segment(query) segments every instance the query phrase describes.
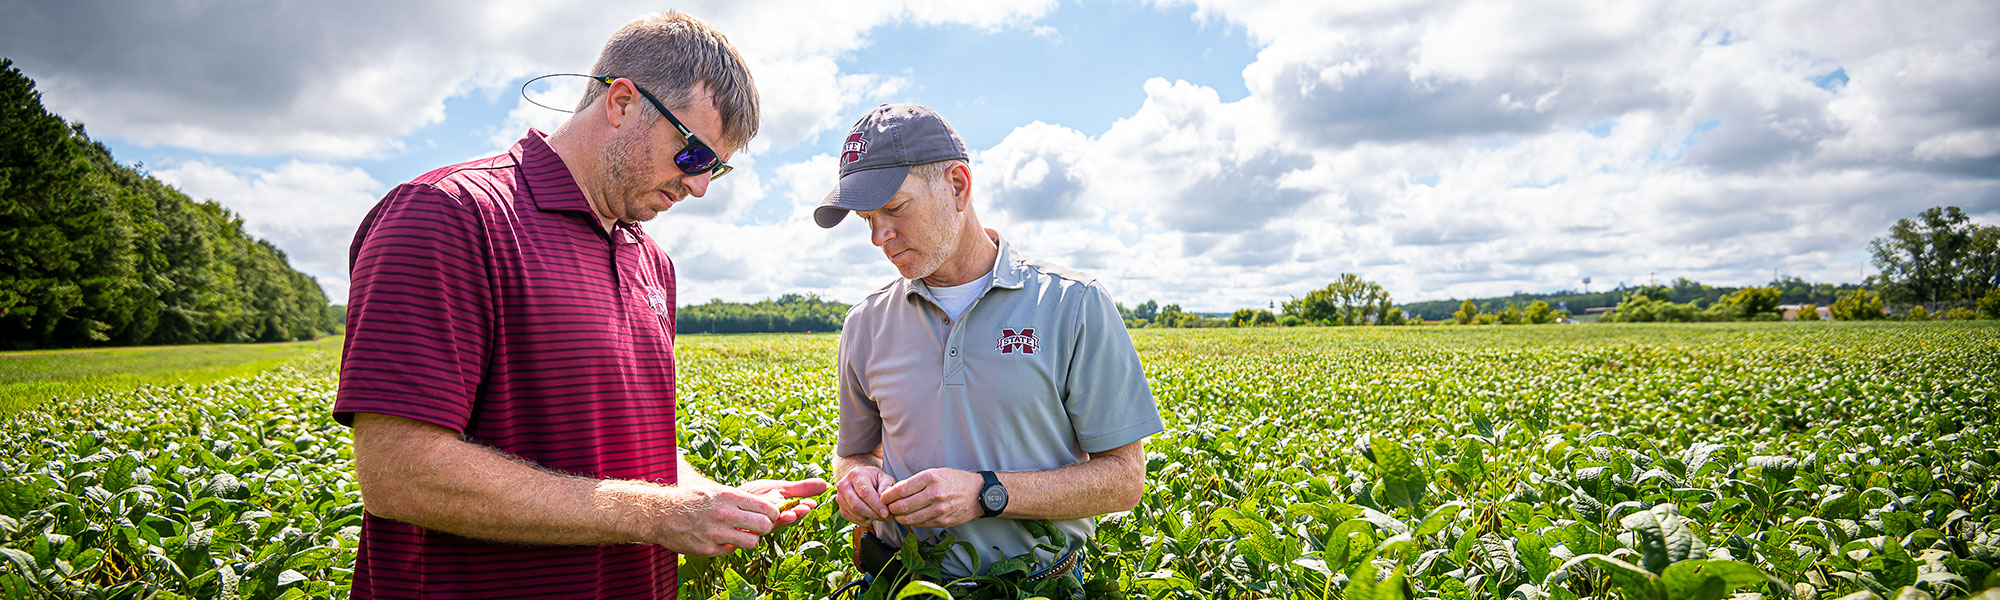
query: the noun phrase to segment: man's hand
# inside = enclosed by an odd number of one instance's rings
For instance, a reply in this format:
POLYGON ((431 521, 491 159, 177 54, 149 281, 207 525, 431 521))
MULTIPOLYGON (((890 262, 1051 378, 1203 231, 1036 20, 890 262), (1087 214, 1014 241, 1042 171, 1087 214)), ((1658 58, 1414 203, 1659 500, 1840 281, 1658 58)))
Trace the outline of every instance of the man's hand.
POLYGON ((681 554, 704 556, 717 556, 739 548, 756 547, 760 537, 773 531, 780 514, 775 505, 769 499, 736 488, 705 482, 668 487, 667 500, 650 528, 650 542, 681 554))
POLYGON ((838 505, 842 516, 854 524, 866 526, 873 521, 893 521, 893 516, 884 501, 883 492, 896 484, 895 480, 876 466, 860 466, 847 471, 836 484, 838 505))
POLYGON ((824 480, 817 478, 795 481, 773 480, 754 480, 743 484, 738 488, 744 492, 761 497, 773 503, 780 514, 774 523, 776 529, 783 529, 796 523, 817 506, 817 501, 810 498, 821 494, 830 486, 824 480), (786 507, 787 499, 798 499, 794 506, 786 507))
POLYGON ((881 499, 898 522, 916 527, 931 528, 944 528, 963 524, 980 517, 984 512, 978 496, 984 482, 980 474, 955 469, 935 468, 926 470, 895 484, 882 493, 881 499))

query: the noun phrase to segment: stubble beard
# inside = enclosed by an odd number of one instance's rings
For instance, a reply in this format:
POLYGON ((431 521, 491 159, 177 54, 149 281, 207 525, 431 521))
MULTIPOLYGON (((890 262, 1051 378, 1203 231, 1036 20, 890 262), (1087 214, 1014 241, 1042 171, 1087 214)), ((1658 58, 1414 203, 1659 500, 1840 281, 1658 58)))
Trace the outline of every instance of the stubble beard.
POLYGON ((615 137, 604 146, 601 156, 606 165, 606 177, 600 189, 608 190, 602 195, 605 209, 612 218, 620 221, 643 222, 657 215, 659 211, 651 211, 648 204, 658 188, 649 183, 658 180, 652 160, 654 145, 651 130, 658 118, 646 120, 646 125, 621 137, 615 137))
POLYGON ((946 182, 941 193, 937 185, 932 188, 932 199, 936 205, 936 209, 927 215, 927 229, 933 231, 935 236, 943 238, 935 241, 941 242, 928 248, 920 247, 924 251, 925 261, 916 268, 917 274, 906 278, 920 280, 930 276, 954 255, 963 232, 959 222, 952 218, 956 213, 953 206, 954 200, 950 193, 951 187, 946 182))

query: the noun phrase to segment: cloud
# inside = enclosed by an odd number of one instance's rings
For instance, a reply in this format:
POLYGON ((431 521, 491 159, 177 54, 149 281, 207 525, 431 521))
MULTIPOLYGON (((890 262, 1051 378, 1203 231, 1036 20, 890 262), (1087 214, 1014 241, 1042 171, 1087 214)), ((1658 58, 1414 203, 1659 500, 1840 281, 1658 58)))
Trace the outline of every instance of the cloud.
POLYGON ((1083 156, 1090 141, 1084 134, 1072 129, 1036 121, 1016 129, 993 148, 979 153, 975 158, 978 168, 974 173, 976 189, 984 190, 987 194, 982 204, 1018 222, 1053 220, 1092 220, 1101 212, 1090 204, 1085 194, 1085 183, 1091 179, 1084 171, 1083 156))
MULTIPOLYGON (((301 156, 318 159, 377 158, 403 149, 402 136, 445 119, 446 99, 473 94, 514 93, 508 86, 531 74, 587 70, 606 36, 634 16, 663 9, 658 4, 632 1, 575 6, 519 1, 473 1, 222 4, 211 2, 124 3, 101 0, 58 2, 7 0, 0 7, 0 50, 37 81, 51 109, 111 136, 147 146, 168 145, 216 154, 301 156)), ((1054 8, 1051 0, 985 2, 963 7, 941 7, 923 1, 881 0, 834 4, 789 0, 751 4, 715 1, 682 7, 729 34, 754 68, 774 131, 762 144, 791 144, 840 123, 838 117, 854 101, 895 91, 893 76, 836 73, 831 58, 867 45, 867 30, 889 23, 958 24, 990 29, 1026 25, 1054 8)))
MULTIPOLYGON (((972 153, 981 218, 1023 253, 1093 273, 1129 305, 1149 298, 1219 312, 1299 296, 1348 271, 1382 283, 1402 301, 1562 289, 1687 276, 1726 286, 1765 282, 1774 270, 1829 280, 1856 280, 1856 254, 1897 219, 1948 203, 1988 217, 2000 214, 2000 59, 1991 23, 2000 22, 2000 4, 1939 2, 1589 3, 1551 0, 1342 2, 1191 0, 1156 3, 1257 47, 1237 90, 1168 73, 1130 73, 1138 106, 1106 127, 1036 119, 972 153)), ((363 210, 386 189, 336 160, 397 154, 413 130, 442 121, 448 98, 506 93, 525 74, 584 69, 609 31, 650 6, 626 4, 577 11, 528 2, 226 7, 199 3, 15 3, 0 18, 0 49, 39 81, 52 108, 118 139, 219 153, 303 157, 263 170, 198 159, 169 169, 177 184, 230 205, 312 269, 342 274, 347 231, 309 229, 352 213, 306 214, 274 197, 363 210)), ((898 65, 847 62, 887 31, 946 25, 1058 44, 1104 33, 1085 22, 1046 22, 1063 14, 1051 0, 957 4, 875 0, 836 4, 791 0, 690 6, 730 35, 751 63, 765 104, 763 134, 731 161, 741 167, 706 197, 646 225, 682 268, 684 301, 751 299, 803 291, 852 302, 896 276, 855 221, 821 231, 808 216, 836 179, 832 155, 813 155, 865 105, 921 93, 981 97, 980 90, 933 90, 898 65)), ((552 128, 561 116, 509 100, 505 122, 479 134, 504 147, 529 126, 552 128)), ((1125 102, 1101 97, 1058 97, 1063 102, 1125 102)))

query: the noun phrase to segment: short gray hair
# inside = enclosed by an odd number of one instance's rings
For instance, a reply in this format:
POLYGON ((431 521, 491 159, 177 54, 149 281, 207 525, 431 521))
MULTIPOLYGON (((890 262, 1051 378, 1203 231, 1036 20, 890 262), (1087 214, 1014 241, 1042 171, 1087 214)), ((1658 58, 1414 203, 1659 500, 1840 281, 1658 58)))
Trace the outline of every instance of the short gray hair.
MULTIPOLYGON (((613 76, 631 79, 673 110, 693 106, 692 90, 697 82, 705 85, 720 116, 726 142, 745 146, 757 133, 760 117, 759 101, 754 81, 739 53, 723 34, 698 18, 676 11, 645 15, 621 27, 608 39, 590 73, 595 76, 613 76)), ((578 106, 579 112, 598 98, 607 86, 593 79, 578 106)), ((657 112, 644 102, 639 109, 648 114, 657 112)))
POLYGON ((919 177, 930 183, 937 183, 943 181, 946 174, 956 165, 969 165, 966 161, 959 159, 949 159, 947 160, 915 165, 910 168, 910 173, 919 177))

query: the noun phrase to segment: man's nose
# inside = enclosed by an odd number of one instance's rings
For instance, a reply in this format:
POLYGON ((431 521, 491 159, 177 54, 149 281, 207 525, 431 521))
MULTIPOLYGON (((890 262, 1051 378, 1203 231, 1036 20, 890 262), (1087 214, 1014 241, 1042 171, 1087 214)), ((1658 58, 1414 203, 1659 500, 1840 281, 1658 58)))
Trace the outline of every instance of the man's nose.
POLYGON ((691 196, 696 197, 703 197, 712 179, 712 172, 706 172, 699 175, 684 177, 684 183, 691 196))
POLYGON ((887 241, 895 236, 893 229, 885 225, 880 225, 877 220, 870 220, 871 236, 871 240, 872 244, 879 247, 884 245, 887 241))

